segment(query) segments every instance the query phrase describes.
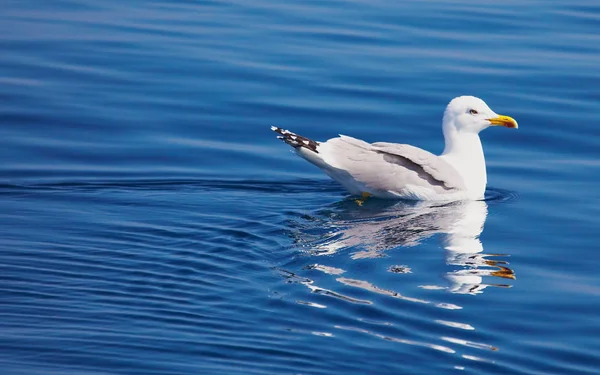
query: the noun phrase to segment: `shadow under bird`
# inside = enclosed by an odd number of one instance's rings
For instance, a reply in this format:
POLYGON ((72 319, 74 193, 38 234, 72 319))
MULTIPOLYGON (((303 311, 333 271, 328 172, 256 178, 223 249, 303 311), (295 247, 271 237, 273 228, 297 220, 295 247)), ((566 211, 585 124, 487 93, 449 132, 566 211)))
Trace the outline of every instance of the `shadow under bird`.
POLYGON ((509 116, 498 115, 481 99, 471 96, 462 96, 454 99, 447 105, 443 118, 443 130, 445 145, 443 153, 438 156, 427 151, 410 145, 382 142, 370 143, 344 135, 321 142, 315 141, 277 127, 270 128, 279 134, 278 138, 294 148, 297 154, 318 167, 352 194, 365 197, 372 196, 381 198, 396 199, 447 201, 462 200, 479 200, 484 198, 487 181, 485 160, 479 132, 491 126, 503 126, 509 128, 518 128, 517 122, 509 116))

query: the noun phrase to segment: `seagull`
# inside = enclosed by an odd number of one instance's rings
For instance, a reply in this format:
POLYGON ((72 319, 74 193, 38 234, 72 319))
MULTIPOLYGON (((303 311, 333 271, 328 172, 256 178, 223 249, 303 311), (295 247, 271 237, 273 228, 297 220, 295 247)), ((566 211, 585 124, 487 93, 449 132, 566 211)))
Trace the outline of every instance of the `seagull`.
POLYGON ((315 141, 275 126, 270 127, 282 141, 293 147, 296 154, 318 167, 334 180, 340 184, 352 195, 361 196, 365 199, 370 196, 387 199, 396 199, 438 201, 481 200, 484 196, 487 182, 486 165, 479 132, 491 126, 501 126, 509 128, 518 128, 518 123, 511 117, 496 114, 482 99, 471 96, 460 96, 452 100, 445 109, 442 125, 445 144, 444 152, 438 156, 412 145, 382 142, 370 143, 344 135, 321 142, 315 141))

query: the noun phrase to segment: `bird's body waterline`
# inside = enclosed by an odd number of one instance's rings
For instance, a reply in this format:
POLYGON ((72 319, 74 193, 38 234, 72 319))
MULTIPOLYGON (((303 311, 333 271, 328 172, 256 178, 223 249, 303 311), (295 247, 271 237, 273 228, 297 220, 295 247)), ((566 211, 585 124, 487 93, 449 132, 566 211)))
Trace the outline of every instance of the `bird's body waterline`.
POLYGON ((443 116, 443 130, 445 145, 443 153, 437 156, 429 152, 410 145, 381 142, 371 144, 351 137, 341 135, 324 142, 317 142, 280 128, 271 127, 283 141, 293 147, 298 155, 315 165, 340 184, 353 195, 366 194, 381 198, 446 201, 483 199, 487 182, 485 159, 481 142, 479 132, 490 126, 503 126, 516 129, 518 125, 514 119, 496 114, 480 99, 470 96, 463 96, 453 99, 448 105, 443 116))

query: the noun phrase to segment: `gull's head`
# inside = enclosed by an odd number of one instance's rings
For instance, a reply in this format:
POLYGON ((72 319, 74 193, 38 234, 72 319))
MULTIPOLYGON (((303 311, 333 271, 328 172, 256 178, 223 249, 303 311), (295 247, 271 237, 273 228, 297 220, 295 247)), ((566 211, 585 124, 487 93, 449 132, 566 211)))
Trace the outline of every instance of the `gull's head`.
POLYGON ((448 105, 445 111, 443 121, 444 133, 448 132, 455 133, 474 133, 476 134, 490 126, 503 126, 509 128, 518 128, 517 122, 512 118, 508 116, 499 115, 492 110, 483 100, 472 96, 460 96, 452 100, 448 105))

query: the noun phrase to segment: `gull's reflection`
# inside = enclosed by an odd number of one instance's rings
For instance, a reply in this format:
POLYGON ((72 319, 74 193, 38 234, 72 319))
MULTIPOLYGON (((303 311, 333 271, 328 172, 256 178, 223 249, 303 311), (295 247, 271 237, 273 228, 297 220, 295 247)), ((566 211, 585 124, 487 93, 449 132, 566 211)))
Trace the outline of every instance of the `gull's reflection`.
MULTIPOLYGON (((454 346, 473 348, 494 351, 499 350, 495 345, 471 340, 475 335, 461 336, 461 331, 475 331, 477 327, 464 321, 468 317, 451 311, 460 311, 464 307, 454 303, 464 298, 451 298, 447 301, 436 301, 437 293, 418 293, 415 297, 408 286, 398 289, 389 285, 398 279, 388 274, 364 278, 364 266, 379 265, 384 262, 353 262, 340 255, 349 253, 353 259, 378 258, 400 248, 421 245, 426 248, 440 239, 443 249, 447 266, 444 270, 446 282, 441 285, 419 285, 431 275, 414 275, 405 279, 410 285, 462 294, 478 294, 490 286, 510 287, 503 280, 516 278, 507 263, 496 259, 501 254, 486 254, 480 238, 488 215, 488 204, 483 201, 444 203, 418 202, 393 202, 369 199, 361 204, 349 199, 326 208, 314 216, 303 215, 303 221, 295 223, 292 233, 298 244, 305 248, 310 255, 310 265, 304 264, 305 258, 295 258, 289 265, 303 263, 302 271, 295 273, 282 268, 278 270, 286 282, 305 286, 312 293, 348 303, 361 306, 356 322, 343 317, 346 324, 335 324, 332 328, 363 333, 388 341, 423 347, 452 354, 457 353, 454 346), (438 340, 423 339, 419 325, 412 327, 412 319, 427 320, 430 315, 405 317, 406 309, 401 313, 376 305, 384 299, 413 304, 418 315, 426 306, 447 310, 439 314, 435 313, 432 324, 445 326, 438 340), (318 262, 314 257, 336 254, 333 259, 321 258, 318 262), (489 283, 492 279, 501 281, 489 283)), ((301 298, 294 301, 300 305, 326 310, 329 305, 323 298, 301 298)), ((422 264, 393 265, 387 269, 395 273, 417 273, 426 262, 422 264)), ((491 362, 484 357, 462 354, 461 359, 491 362)), ((310 330, 311 334, 337 335, 326 330, 310 330)))
MULTIPOLYGON (((483 276, 492 276, 508 279, 515 279, 514 273, 505 262, 491 259, 500 254, 483 254, 483 245, 479 238, 483 230, 488 212, 487 202, 477 201, 442 203, 421 202, 417 203, 373 201, 368 201, 360 208, 352 201, 340 202, 341 210, 334 214, 333 230, 326 241, 316 246, 312 255, 332 254, 344 248, 357 247, 363 250, 351 254, 354 259, 380 257, 385 251, 399 246, 406 247, 415 246, 428 237, 439 234, 446 252, 446 264, 458 268, 445 274, 450 286, 445 287, 450 293, 477 294, 490 285, 505 287, 510 286, 502 283, 490 284, 483 284, 483 276)), ((427 288, 440 288, 433 286, 423 286, 427 288)))

